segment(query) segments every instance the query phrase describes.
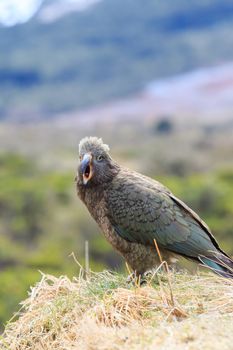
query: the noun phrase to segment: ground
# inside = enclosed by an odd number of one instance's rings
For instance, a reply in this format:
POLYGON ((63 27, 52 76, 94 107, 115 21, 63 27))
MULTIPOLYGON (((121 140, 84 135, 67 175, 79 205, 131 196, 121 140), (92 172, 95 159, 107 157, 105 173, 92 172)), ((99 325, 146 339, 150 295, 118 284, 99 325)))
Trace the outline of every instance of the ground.
POLYGON ((48 275, 42 275, 41 281, 31 288, 28 299, 23 302, 20 312, 8 323, 0 341, 0 349, 9 350, 49 350, 62 349, 66 350, 77 349, 93 350, 142 349, 230 349, 233 342, 233 285, 232 281, 207 273, 199 273, 195 275, 191 275, 185 272, 159 271, 147 277, 147 283, 139 286, 136 281, 128 283, 125 276, 107 271, 100 273, 90 273, 85 277, 81 270, 79 277, 75 277, 72 281, 65 276, 58 278, 48 275))

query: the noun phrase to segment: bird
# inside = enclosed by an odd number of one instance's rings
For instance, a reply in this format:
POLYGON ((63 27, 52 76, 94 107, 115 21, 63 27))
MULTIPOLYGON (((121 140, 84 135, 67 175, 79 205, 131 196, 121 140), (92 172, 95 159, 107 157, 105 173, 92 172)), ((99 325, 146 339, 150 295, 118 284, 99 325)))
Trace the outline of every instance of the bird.
POLYGON ((120 253, 137 276, 141 276, 157 267, 159 263, 158 253, 155 248, 155 241, 164 260, 170 264, 176 258, 181 256, 205 266, 221 276, 233 278, 233 260, 221 248, 205 222, 191 208, 178 198, 166 187, 156 180, 124 167, 119 164, 111 157, 109 146, 103 142, 101 138, 89 136, 82 139, 79 144, 79 163, 75 179, 77 194, 101 229, 104 235, 114 249, 120 253))

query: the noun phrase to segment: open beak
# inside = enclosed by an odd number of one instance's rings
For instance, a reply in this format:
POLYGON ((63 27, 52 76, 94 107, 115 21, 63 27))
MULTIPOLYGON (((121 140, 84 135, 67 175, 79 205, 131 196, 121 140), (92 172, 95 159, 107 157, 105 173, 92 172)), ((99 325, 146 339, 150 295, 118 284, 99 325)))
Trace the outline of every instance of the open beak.
POLYGON ((80 167, 83 178, 83 184, 86 185, 87 183, 91 178, 93 174, 92 165, 92 155, 90 153, 86 153, 88 154, 85 154, 81 162, 80 167))

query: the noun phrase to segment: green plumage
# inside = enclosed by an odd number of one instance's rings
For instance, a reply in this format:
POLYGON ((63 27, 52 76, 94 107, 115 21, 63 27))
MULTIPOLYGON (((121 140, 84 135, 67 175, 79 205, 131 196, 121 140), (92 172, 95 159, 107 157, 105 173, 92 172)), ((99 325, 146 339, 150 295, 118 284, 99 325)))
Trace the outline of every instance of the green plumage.
POLYGON ((80 142, 80 154, 81 158, 86 154, 90 154, 89 163, 85 160, 78 172, 77 183, 78 194, 87 206, 90 212, 102 229, 106 237, 110 242, 124 257, 132 268, 139 274, 156 266, 158 262, 154 242, 154 238, 165 257, 168 261, 173 254, 183 256, 198 261, 198 260, 212 268, 216 269, 219 274, 227 275, 233 272, 224 266, 227 263, 233 266, 232 261, 219 247, 208 227, 190 208, 177 198, 165 187, 158 182, 147 177, 119 166, 110 156, 107 148, 100 139, 92 138, 87 138, 80 142), (83 182, 84 177, 83 169, 91 169, 92 173, 85 186, 83 182), (100 153, 102 161, 98 161, 100 153))
POLYGON ((154 245, 154 238, 162 248, 168 249, 174 252, 186 255, 190 257, 195 257, 199 254, 203 254, 208 250, 217 250, 207 233, 202 229, 197 221, 180 205, 175 202, 170 195, 169 191, 164 188, 157 189, 156 183, 151 183, 145 178, 140 179, 131 172, 130 177, 128 173, 123 171, 112 181, 112 185, 108 192, 106 200, 108 211, 108 217, 114 227, 120 236, 128 241, 148 245, 154 245))

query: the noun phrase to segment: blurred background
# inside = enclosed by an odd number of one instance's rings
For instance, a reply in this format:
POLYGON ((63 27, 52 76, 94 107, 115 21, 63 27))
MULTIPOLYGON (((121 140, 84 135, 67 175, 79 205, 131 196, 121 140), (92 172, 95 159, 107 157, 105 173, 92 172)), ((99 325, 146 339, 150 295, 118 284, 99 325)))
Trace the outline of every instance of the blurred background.
POLYGON ((0 0, 0 233, 0 324, 4 324, 18 307, 18 303, 26 296, 30 286, 40 279, 40 271, 57 275, 66 274, 71 277, 78 274, 79 268, 69 255, 74 252, 80 264, 84 263, 84 241, 89 240, 91 268, 96 271, 108 268, 124 271, 124 261, 115 254, 84 207, 76 196, 74 180, 78 161, 78 142, 85 135, 99 135, 110 145, 113 157, 123 164, 161 181, 196 211, 208 224, 226 252, 233 255, 233 24, 233 0, 164 0, 0 0))

